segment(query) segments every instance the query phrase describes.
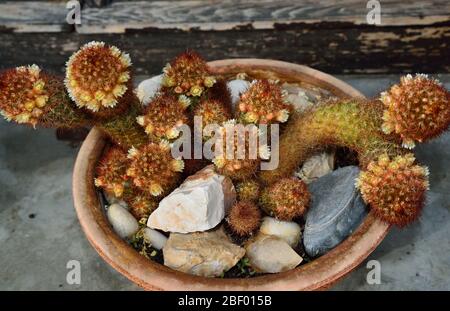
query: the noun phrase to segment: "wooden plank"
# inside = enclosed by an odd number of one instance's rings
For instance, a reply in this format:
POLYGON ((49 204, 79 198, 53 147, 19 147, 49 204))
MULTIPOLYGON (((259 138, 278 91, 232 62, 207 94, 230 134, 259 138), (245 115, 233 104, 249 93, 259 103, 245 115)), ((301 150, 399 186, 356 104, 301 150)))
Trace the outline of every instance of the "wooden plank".
POLYGON ((66 8, 66 2, 32 1, 22 2, 5 1, 7 2, 0 2, 0 32, 68 32, 73 30, 73 26, 68 24, 66 21, 66 16, 68 11, 66 8))
MULTIPOLYGON (((82 24, 75 27, 78 33, 123 33, 130 30, 153 28, 162 29, 218 31, 229 30, 241 27, 256 29, 272 29, 281 24, 287 25, 298 23, 317 24, 323 22, 331 22, 348 23, 356 25, 367 25, 366 16, 370 9, 366 8, 367 1, 355 0, 336 1, 320 0, 282 0, 278 1, 268 0, 231 1, 213 0, 207 1, 195 0, 186 1, 137 1, 113 2, 110 6, 102 8, 84 8, 82 14, 82 24)), ((450 1, 444 0, 423 1, 419 0, 404 1, 392 0, 383 0, 381 6, 381 26, 429 25, 450 20, 450 1)))
POLYGON ((65 62, 71 54, 83 44, 92 40, 100 40, 116 45, 131 54, 136 74, 149 75, 159 73, 164 64, 177 54, 189 48, 199 51, 207 60, 248 57, 277 59, 307 65, 329 73, 363 73, 450 72, 450 58, 448 53, 450 41, 450 22, 432 26, 392 27, 344 27, 340 24, 327 23, 322 26, 302 24, 278 27, 267 30, 240 29, 217 32, 209 31, 192 31, 150 30, 143 32, 130 32, 126 34, 100 34, 90 35, 74 33, 70 35, 54 33, 43 34, 11 33, 0 34, 0 69, 30 63, 38 63, 51 70, 62 73, 65 62))

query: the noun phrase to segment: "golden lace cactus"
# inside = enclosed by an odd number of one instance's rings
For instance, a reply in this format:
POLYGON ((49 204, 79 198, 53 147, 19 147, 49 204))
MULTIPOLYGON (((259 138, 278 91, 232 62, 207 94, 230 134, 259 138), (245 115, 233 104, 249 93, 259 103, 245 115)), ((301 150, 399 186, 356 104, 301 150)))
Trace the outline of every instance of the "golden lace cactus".
POLYGON ((261 188, 259 182, 254 179, 248 179, 237 183, 235 188, 236 188, 237 197, 239 201, 246 201, 255 202, 258 200, 260 193, 261 188))
POLYGON ((235 181, 239 181, 254 177, 259 168, 261 159, 268 159, 270 155, 269 147, 264 144, 259 144, 258 136, 259 134, 257 127, 253 125, 249 130, 245 130, 244 125, 235 123, 235 120, 229 120, 222 125, 217 131, 219 138, 216 137, 216 145, 217 147, 214 151, 214 157, 212 161, 215 165, 217 171, 221 174, 229 177, 235 181))
MULTIPOLYGON (((107 45, 103 42, 92 41, 88 43, 70 57, 67 63, 65 83, 70 96, 77 105, 90 111, 97 115, 117 110, 111 110, 111 108, 118 107, 118 103, 122 100, 126 92, 131 89, 131 74, 130 70, 131 62, 129 55, 120 51, 117 47, 107 45)), ((122 103, 124 107, 126 103, 122 103)))
POLYGON ((415 159, 413 154, 400 155, 392 158, 385 154, 369 164, 366 171, 362 171, 355 184, 361 191, 364 201, 370 205, 372 209, 378 217, 387 222, 401 227, 410 223, 417 219, 419 216, 425 200, 425 193, 429 186, 428 179, 428 168, 415 164, 415 159))
POLYGON ((257 80, 252 82, 252 83, 248 90, 241 95, 238 107, 238 119, 246 123, 262 124, 283 123, 287 121, 292 108, 285 98, 285 93, 276 82, 268 80, 257 80))
POLYGON ((450 121, 450 94, 438 81, 429 78, 425 75, 419 74, 414 77, 410 75, 401 78, 400 83, 393 86, 386 92, 381 93, 381 100, 385 107, 382 129, 387 134, 394 133, 400 136, 403 142, 403 146, 409 148, 413 148, 416 142, 423 142, 439 135, 449 127, 450 121))
MULTIPOLYGON (((214 124, 219 125, 230 119, 232 115, 231 112, 225 104, 218 100, 214 99, 207 99, 205 98, 198 103, 195 107, 193 111, 194 116, 201 117, 202 125, 203 130, 207 125, 214 124)), ((206 135, 205 138, 209 138, 209 135, 206 135)))
POLYGON ((232 206, 226 218, 227 228, 235 235, 240 238, 248 237, 258 230, 260 226, 261 222, 261 212, 255 203, 246 201, 239 201, 232 206))
POLYGON ((170 140, 176 139, 180 134, 179 127, 190 122, 186 109, 190 105, 190 101, 186 96, 182 95, 178 97, 166 94, 160 94, 152 100, 152 102, 144 108, 143 115, 138 116, 136 119, 138 124, 142 126, 149 137, 159 140, 163 139, 170 140))
POLYGON ((138 149, 132 148, 128 151, 128 156, 131 161, 131 163, 127 171, 127 174, 135 186, 139 189, 153 196, 159 196, 167 193, 175 188, 181 176, 181 173, 184 168, 184 162, 180 159, 174 159, 171 154, 170 146, 167 141, 161 141, 159 144, 155 143, 151 143, 144 145, 138 149))
POLYGON ((131 161, 127 158, 127 153, 120 148, 115 146, 112 146, 103 154, 96 168, 96 177, 94 181, 95 185, 101 188, 106 192, 114 195, 115 197, 120 198, 123 196, 128 183, 128 177, 126 173, 131 161))
POLYGON ((174 93, 194 97, 199 97, 216 83, 216 78, 211 73, 205 61, 196 52, 190 51, 186 51, 178 56, 171 62, 166 65, 163 70, 163 86, 173 90, 174 93))
POLYGON ((265 188, 262 192, 259 202, 260 205, 266 213, 277 218, 277 219, 289 221, 304 214, 307 210, 309 206, 311 196, 305 183, 299 179, 292 177, 290 178, 284 178, 273 184, 265 188))

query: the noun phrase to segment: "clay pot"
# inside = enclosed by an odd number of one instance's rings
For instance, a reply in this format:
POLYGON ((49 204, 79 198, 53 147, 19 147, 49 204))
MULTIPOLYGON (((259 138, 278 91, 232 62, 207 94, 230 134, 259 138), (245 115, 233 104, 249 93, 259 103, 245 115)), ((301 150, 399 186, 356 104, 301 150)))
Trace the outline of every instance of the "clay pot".
MULTIPOLYGON (((328 253, 313 261, 290 271, 245 279, 227 279, 198 277, 175 271, 143 257, 117 235, 114 232, 108 222, 94 186, 94 169, 105 145, 106 141, 100 131, 93 127, 82 146, 75 164, 73 178, 73 189, 74 205, 81 225, 89 241, 103 259, 118 271, 135 283, 147 290, 250 290, 311 290, 326 289, 357 267, 381 242, 389 230, 389 225, 377 220, 371 212, 356 231, 343 242, 328 253)), ((228 59, 209 62, 215 72, 222 74, 235 74, 244 71, 256 77, 276 78, 289 82, 305 82, 330 91, 337 96, 364 96, 347 84, 331 76, 305 66, 278 61, 261 59, 228 59)))

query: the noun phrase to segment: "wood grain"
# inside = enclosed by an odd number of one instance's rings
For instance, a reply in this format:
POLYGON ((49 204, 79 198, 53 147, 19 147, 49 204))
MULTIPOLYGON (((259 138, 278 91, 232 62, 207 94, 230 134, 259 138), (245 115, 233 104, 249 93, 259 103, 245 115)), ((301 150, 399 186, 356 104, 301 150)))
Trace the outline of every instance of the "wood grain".
POLYGON ((32 1, 28 2, 2 1, 4 2, 0 2, 0 32, 25 32, 29 33, 58 32, 68 32, 73 31, 73 26, 68 24, 66 21, 66 16, 68 11, 66 8, 66 2, 32 1))
MULTIPOLYGON (((130 29, 144 29, 148 28, 190 30, 194 29, 212 31, 228 30, 244 26, 256 29, 272 29, 278 24, 306 23, 313 24, 325 21, 330 22, 351 23, 357 25, 367 24, 366 15, 371 10, 366 7, 367 1, 355 0, 338 1, 316 0, 283 0, 279 1, 265 0, 231 1, 213 0, 209 1, 197 0, 187 1, 137 1, 113 2, 110 6, 103 8, 87 8, 83 10, 82 19, 82 24, 76 26, 78 33, 123 33, 130 29)), ((389 1, 381 1, 382 26, 427 25, 435 23, 448 21, 450 17, 450 1, 445 0, 423 1, 416 0, 410 1, 389 1)))

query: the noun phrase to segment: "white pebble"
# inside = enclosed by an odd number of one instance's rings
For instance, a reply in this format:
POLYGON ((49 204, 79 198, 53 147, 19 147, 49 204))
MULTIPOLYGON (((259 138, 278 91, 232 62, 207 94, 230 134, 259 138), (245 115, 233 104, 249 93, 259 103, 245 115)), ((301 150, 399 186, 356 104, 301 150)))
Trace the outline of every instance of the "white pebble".
POLYGON ((152 99, 160 89, 161 87, 163 75, 159 75, 143 81, 138 85, 136 92, 136 94, 140 101, 143 106, 148 105, 152 99))
POLYGON ((164 247, 166 243, 168 238, 164 235, 156 230, 149 228, 145 228, 143 233, 144 239, 145 239, 156 249, 160 250, 164 247))
POLYGON ((139 227, 137 220, 123 207, 119 203, 115 203, 110 205, 107 211, 107 217, 115 232, 122 238, 129 238, 138 231, 139 227))
POLYGON ((301 232, 301 228, 297 223, 289 221, 284 221, 278 220, 272 217, 264 217, 261 225, 260 232, 266 235, 270 235, 275 236, 283 240, 287 243, 292 247, 295 247, 298 243, 300 239, 301 232))
POLYGON ((245 92, 249 88, 250 84, 251 83, 245 80, 241 80, 237 79, 238 80, 232 80, 228 82, 227 83, 228 88, 229 88, 232 101, 233 108, 235 109, 236 104, 238 103, 240 99, 240 95, 245 92))

